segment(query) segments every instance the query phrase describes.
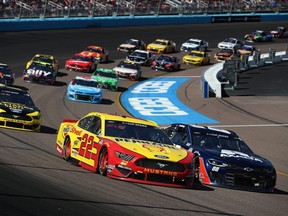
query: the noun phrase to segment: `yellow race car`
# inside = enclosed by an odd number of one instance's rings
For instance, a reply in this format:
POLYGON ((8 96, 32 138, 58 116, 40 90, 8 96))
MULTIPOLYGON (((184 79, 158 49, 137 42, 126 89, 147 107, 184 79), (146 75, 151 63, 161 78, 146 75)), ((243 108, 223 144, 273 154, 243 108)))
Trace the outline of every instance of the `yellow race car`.
POLYGON ((35 54, 31 60, 27 62, 26 67, 27 70, 31 64, 35 62, 36 63, 46 65, 51 65, 54 70, 58 72, 59 66, 58 60, 57 60, 55 56, 46 54, 36 54, 36 56, 35 54))
POLYGON ((193 50, 195 51, 192 51, 188 54, 183 57, 182 62, 185 64, 202 65, 208 65, 210 62, 210 56, 207 52, 199 51, 193 50))
POLYGON ((161 54, 162 53, 172 53, 176 51, 176 43, 171 40, 163 39, 156 39, 156 40, 149 44, 148 43, 147 50, 148 51, 155 53, 161 54))
POLYGON ((73 164, 93 172, 97 172, 104 176, 132 182, 143 183, 155 185, 186 188, 192 187, 194 180, 194 165, 195 155, 184 149, 174 145, 161 128, 153 121, 130 117, 96 112, 92 112, 77 120, 64 120, 59 127, 56 143, 56 149, 63 159, 73 164))
POLYGON ((27 91, 19 88, 11 87, 6 86, 0 83, 0 127, 11 129, 23 130, 24 131, 32 131, 39 132, 41 126, 42 118, 40 110, 34 105, 32 99, 27 91))

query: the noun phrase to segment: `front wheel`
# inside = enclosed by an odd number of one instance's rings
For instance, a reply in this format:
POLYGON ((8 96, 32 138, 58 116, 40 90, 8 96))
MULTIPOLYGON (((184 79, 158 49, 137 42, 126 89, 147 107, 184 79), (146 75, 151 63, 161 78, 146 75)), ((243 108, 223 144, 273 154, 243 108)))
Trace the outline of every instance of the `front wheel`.
POLYGON ((64 143, 63 146, 63 155, 62 153, 63 159, 66 161, 70 161, 71 159, 71 155, 70 157, 71 153, 71 142, 70 138, 66 138, 64 143))
POLYGON ((99 172, 102 176, 106 176, 107 174, 108 158, 108 152, 106 148, 104 148, 101 152, 99 158, 98 170, 99 172))

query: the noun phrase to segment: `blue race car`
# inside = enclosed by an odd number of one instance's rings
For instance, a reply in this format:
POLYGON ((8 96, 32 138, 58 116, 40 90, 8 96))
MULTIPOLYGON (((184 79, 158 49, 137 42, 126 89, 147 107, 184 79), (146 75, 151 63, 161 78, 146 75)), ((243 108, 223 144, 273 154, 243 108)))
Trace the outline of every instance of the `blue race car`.
POLYGON ((202 184, 255 191, 271 192, 274 190, 276 183, 276 171, 271 162, 264 158, 255 154, 241 138, 233 131, 196 125, 182 124, 172 124, 163 129, 167 134, 174 144, 178 145, 198 155, 198 159, 196 163, 196 177, 202 184))
POLYGON ((93 79, 89 76, 76 76, 69 84, 67 90, 67 99, 70 100, 81 102, 93 103, 94 104, 101 103, 102 99, 102 89, 100 85, 97 80, 93 79))

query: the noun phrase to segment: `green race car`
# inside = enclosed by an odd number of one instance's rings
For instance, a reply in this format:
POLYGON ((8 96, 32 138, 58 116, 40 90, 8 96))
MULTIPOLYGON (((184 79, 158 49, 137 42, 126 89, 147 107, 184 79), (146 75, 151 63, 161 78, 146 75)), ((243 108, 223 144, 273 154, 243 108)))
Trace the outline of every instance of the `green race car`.
POLYGON ((114 91, 117 91, 118 87, 119 79, 117 75, 115 70, 102 68, 97 68, 93 73, 91 77, 97 80, 100 85, 104 88, 114 91))

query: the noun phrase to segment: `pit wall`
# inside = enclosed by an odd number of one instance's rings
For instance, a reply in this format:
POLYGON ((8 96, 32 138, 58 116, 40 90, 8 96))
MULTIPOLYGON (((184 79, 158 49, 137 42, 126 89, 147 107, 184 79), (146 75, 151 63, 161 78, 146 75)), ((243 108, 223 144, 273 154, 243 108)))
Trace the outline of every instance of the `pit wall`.
POLYGON ((24 18, 6 19, 0 19, 0 32, 23 31, 30 31, 64 29, 94 28, 113 27, 136 26, 166 25, 183 24, 199 24, 237 22, 267 22, 288 21, 288 13, 273 13, 269 14, 242 14, 200 15, 181 15, 137 16, 117 16, 95 17, 79 17, 57 18, 38 18, 28 19, 24 18))

